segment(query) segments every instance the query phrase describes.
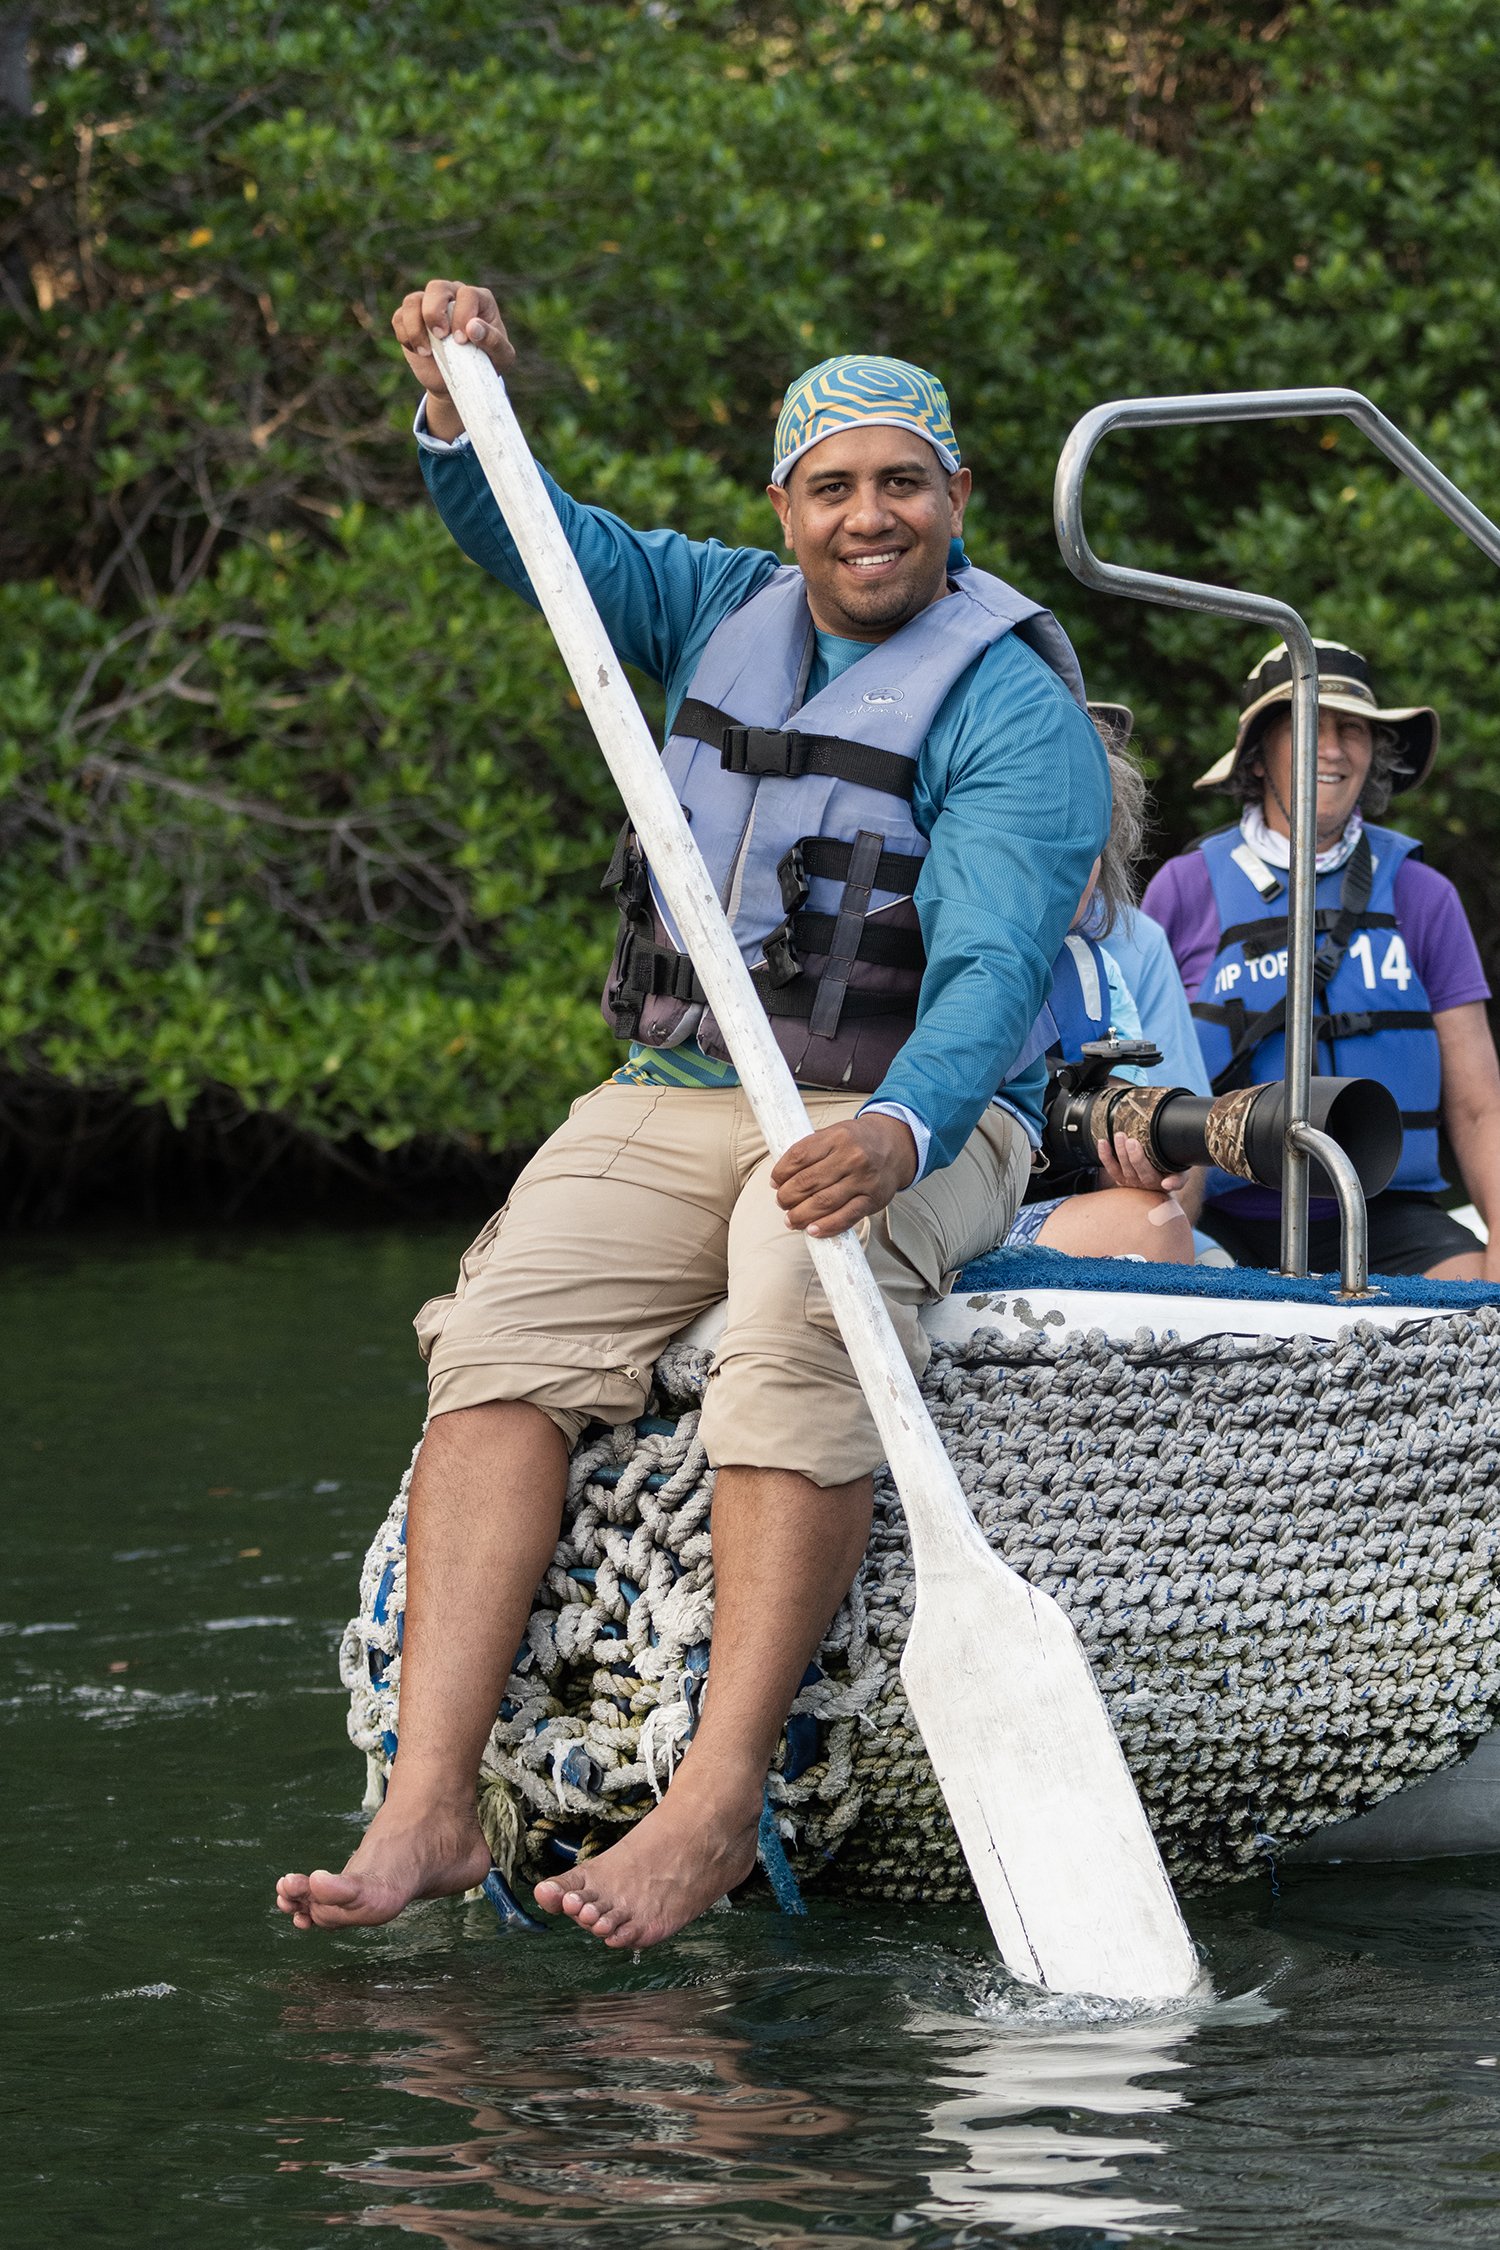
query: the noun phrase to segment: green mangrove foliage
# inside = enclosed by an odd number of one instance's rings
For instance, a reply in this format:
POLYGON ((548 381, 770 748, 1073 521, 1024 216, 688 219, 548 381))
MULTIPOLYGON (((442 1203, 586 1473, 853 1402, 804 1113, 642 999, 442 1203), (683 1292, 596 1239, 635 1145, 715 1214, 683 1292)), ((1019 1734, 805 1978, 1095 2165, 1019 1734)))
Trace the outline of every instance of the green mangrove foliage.
MULTIPOLYGON (((1480 500, 1500 504, 1493 393, 1500 311, 1493 257, 1500 189, 1488 114, 1500 33, 1486 0, 1313 0, 1289 10, 1141 5, 1127 52, 1114 8, 787 0, 785 5, 326 5, 67 0, 38 17, 25 110, 1 128, 17 192, 0 251, 12 319, 0 376, 0 634, 0 1069, 188 1113, 210 1088, 319 1136, 393 1149, 420 1136, 501 1152, 532 1143, 613 1052, 594 1009, 609 921, 596 884, 619 813, 538 619, 462 562, 424 502, 407 429, 413 398, 387 328, 394 298, 433 271, 492 280, 524 354, 514 388, 541 453, 575 490, 630 517, 733 538, 770 538, 759 487, 780 390, 801 364, 856 345, 909 353, 943 370, 979 487, 970 550, 1051 598, 1075 631, 1095 690, 1136 705, 1170 842, 1205 817, 1186 784, 1222 743, 1228 703, 1256 644, 1203 619, 1095 601, 1065 577, 1049 535, 1051 469, 1074 416, 1118 393, 1336 381, 1363 387, 1480 500)), ((1500 900, 1489 848, 1500 762, 1494 593, 1488 567, 1341 424, 1116 440, 1098 456, 1089 526, 1101 553, 1269 587, 1374 655, 1389 691, 1442 704, 1449 748, 1438 782, 1415 809, 1496 950, 1500 900)))

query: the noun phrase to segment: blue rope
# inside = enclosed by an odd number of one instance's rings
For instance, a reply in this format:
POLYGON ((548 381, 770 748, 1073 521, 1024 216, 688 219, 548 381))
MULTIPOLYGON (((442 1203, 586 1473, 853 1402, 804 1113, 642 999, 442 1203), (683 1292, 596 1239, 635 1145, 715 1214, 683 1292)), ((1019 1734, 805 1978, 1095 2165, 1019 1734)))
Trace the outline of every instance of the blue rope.
POLYGON ((788 1859, 776 1820, 768 1787, 765 1794, 758 1830, 757 1845, 759 1859, 769 1881, 779 1909, 785 1914, 806 1916, 807 1910, 795 1874, 788 1859))
POLYGON ((1253 1834, 1252 1841, 1263 1853, 1270 1881, 1270 1894, 1273 1901, 1279 1901, 1282 1895, 1278 1877, 1277 1861, 1275 1855, 1279 1840, 1276 1836, 1259 1829, 1253 1834))
POLYGON ((502 1930, 545 1934, 546 1925, 526 1912, 521 1906, 498 1870, 492 1867, 484 1880, 482 1887, 483 1893, 495 1911, 502 1930))

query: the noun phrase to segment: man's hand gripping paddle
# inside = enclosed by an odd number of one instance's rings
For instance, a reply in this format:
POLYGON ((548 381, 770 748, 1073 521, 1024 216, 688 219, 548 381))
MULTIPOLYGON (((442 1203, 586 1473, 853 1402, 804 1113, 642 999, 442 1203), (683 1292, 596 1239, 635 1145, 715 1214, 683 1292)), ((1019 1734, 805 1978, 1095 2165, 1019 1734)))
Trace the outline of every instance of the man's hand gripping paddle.
MULTIPOLYGON (((849 1231, 808 1245, 885 1447, 910 1528, 917 1598, 900 1673, 1002 1958, 1019 1979, 1057 1991, 1139 2001, 1182 1997, 1199 1981, 1197 1959, 1081 1643, 1061 1610, 991 1552, 977 1526, 906 1362, 858 1239, 849 1231)), ((432 338, 434 353, 730 1051, 773 1157, 810 1133, 810 1124, 652 738, 593 604, 496 371, 482 350, 432 338)))

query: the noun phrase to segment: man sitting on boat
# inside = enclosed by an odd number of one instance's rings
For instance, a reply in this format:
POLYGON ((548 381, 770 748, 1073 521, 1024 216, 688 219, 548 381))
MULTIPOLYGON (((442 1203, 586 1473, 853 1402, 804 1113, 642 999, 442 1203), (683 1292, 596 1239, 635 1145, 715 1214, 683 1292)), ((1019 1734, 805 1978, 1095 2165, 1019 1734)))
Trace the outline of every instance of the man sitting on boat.
MULTIPOLYGON (((1500 1071, 1484 1008, 1489 992, 1466 915, 1453 884, 1425 864, 1417 840, 1374 823, 1394 795, 1414 789, 1432 768, 1440 734, 1431 707, 1381 708, 1367 659, 1342 643, 1318 643, 1317 931, 1314 1068, 1327 1074, 1377 1078, 1389 1088, 1403 1111, 1403 1153, 1390 1187, 1368 1204, 1372 1269, 1446 1279, 1500 1279, 1500 1071), (1443 1207, 1438 1127, 1447 1137, 1469 1196, 1492 1229, 1489 1251, 1443 1207)), ((1210 835, 1164 866, 1146 890, 1144 906, 1166 928, 1187 991, 1215 1093, 1283 1076, 1291 781, 1291 663, 1284 644, 1263 657, 1245 685, 1236 741, 1195 786, 1227 789, 1243 803, 1238 824, 1210 835)), ((1200 1224, 1241 1264, 1280 1265, 1280 1196, 1212 1172, 1200 1224)), ((1338 1221, 1332 1200, 1312 1200, 1309 1253, 1314 1271, 1338 1266, 1338 1221)))
MULTIPOLYGON (((456 1290, 422 1309, 431 1416, 411 1483, 399 1746, 386 1799, 345 1871, 284 1877, 279 1902, 300 1927, 385 1922, 414 1898, 466 1890, 490 1865, 474 1809, 477 1766, 559 1532, 569 1448, 589 1420, 628 1421, 644 1411, 653 1362, 672 1334, 728 1293, 728 1321, 707 1390, 700 1432, 718 1472, 712 1519, 716 1595, 707 1708, 664 1800, 609 1850, 535 1892, 613 1947, 638 1947, 668 1936, 748 1875, 767 1771, 795 1690, 865 1551, 880 1443, 817 1280, 805 1236, 858 1227, 909 1360, 927 1358, 918 1316, 966 1261, 1004 1238, 1040 1134, 1050 970, 1109 824, 1109 778, 1071 645, 1045 609, 969 564, 959 541, 969 486, 938 380, 901 360, 849 357, 821 363, 791 387, 777 425, 771 498, 794 560, 629 526, 550 487, 564 528, 618 652, 666 687, 671 774, 815 1128, 773 1166, 639 845, 625 833, 610 871, 622 917, 603 1008, 631 1052, 616 1076, 581 1099, 466 1255, 456 1290)), ((463 551, 524 597, 531 589, 426 342, 449 333, 508 368, 515 358, 490 292, 437 280, 405 299, 392 324, 425 395, 416 421, 425 477, 463 551)))

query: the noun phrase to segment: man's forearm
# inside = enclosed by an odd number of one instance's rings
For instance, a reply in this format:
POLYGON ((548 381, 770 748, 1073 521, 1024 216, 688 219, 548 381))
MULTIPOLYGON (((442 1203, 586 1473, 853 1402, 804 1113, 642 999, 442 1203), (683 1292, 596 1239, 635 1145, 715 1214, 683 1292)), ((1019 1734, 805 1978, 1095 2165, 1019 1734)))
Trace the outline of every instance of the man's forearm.
POLYGON ((1447 1115, 1444 1120, 1465 1189, 1491 1231, 1492 1239, 1500 1234, 1500 1112, 1477 1113, 1466 1111, 1447 1115))
POLYGON ((1442 1067, 1441 1118, 1467 1190, 1492 1232, 1486 1267, 1492 1273, 1500 1272, 1500 1071, 1483 1004, 1479 1000, 1434 1013, 1442 1067))
MULTIPOLYGON (((750 596, 778 569, 775 556, 764 550, 724 548, 665 530, 637 532, 607 511, 574 501, 542 468, 542 479, 608 633, 620 658, 667 685, 680 661, 689 661, 718 618, 750 596)), ((421 449, 422 476, 448 530, 468 557, 524 598, 539 606, 515 544, 471 445, 444 440, 430 399, 425 428, 415 432, 441 442, 421 449)))

